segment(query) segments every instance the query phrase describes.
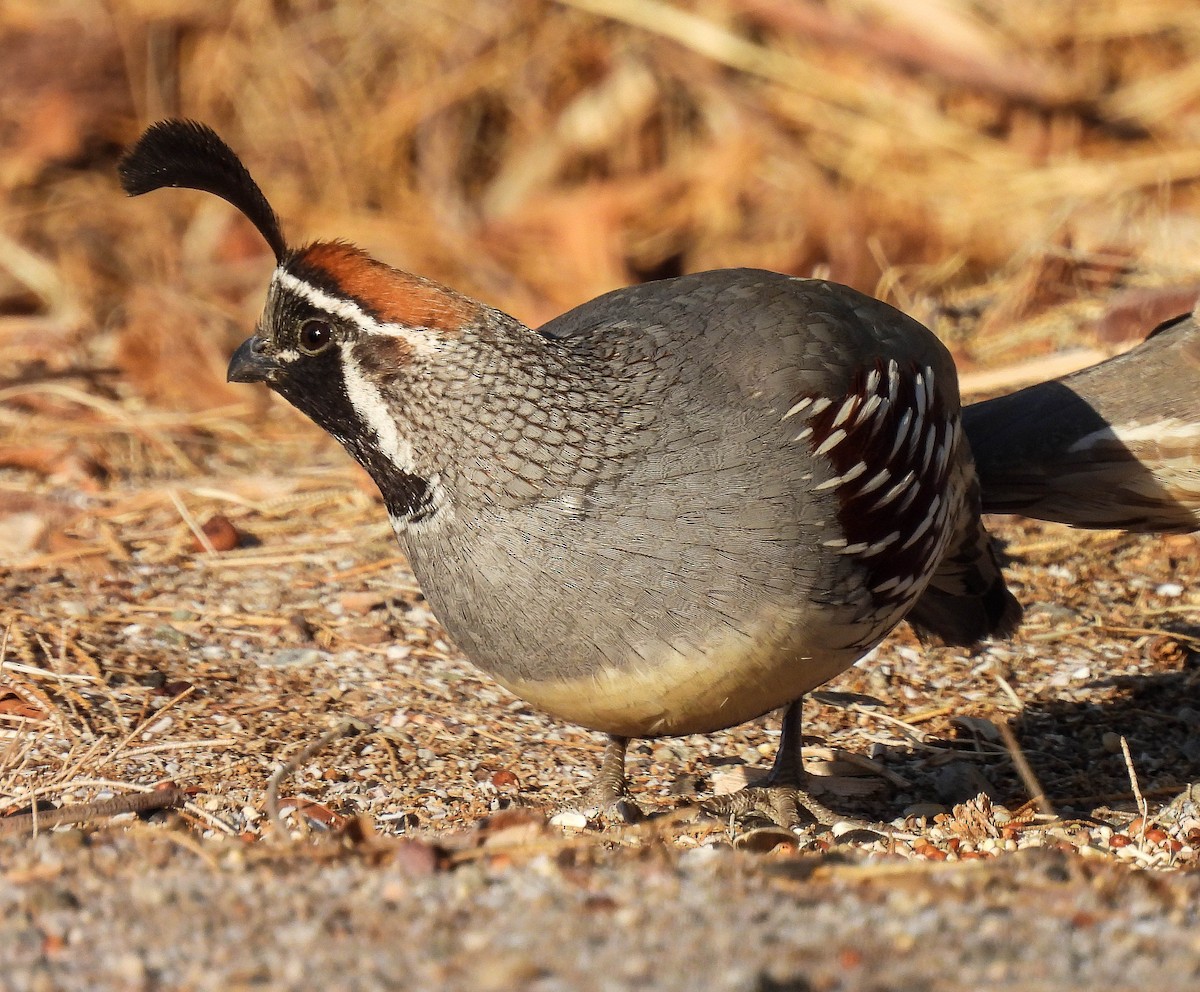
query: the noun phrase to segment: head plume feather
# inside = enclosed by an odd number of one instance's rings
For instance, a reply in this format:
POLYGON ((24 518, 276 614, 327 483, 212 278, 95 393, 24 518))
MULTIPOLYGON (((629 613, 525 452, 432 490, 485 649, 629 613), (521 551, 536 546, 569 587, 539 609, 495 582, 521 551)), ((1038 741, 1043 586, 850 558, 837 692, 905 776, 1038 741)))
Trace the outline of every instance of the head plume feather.
POLYGON ((273 251, 277 261, 282 262, 288 251, 279 219, 249 172, 231 148, 207 125, 195 121, 170 119, 151 125, 121 160, 118 169, 122 187, 131 197, 165 187, 189 188, 211 193, 224 199, 245 215, 261 233, 273 251))

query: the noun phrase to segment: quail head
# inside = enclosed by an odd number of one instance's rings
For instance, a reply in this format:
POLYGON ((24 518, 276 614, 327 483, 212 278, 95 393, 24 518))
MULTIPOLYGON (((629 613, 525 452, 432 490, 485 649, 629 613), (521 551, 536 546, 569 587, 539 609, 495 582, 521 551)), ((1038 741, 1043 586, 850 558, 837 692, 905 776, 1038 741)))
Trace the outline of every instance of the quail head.
POLYGON ((1011 629, 1019 617, 979 518, 980 494, 963 429, 953 359, 929 330, 886 304, 834 283, 747 269, 712 271, 616 290, 535 329, 435 282, 397 270, 338 240, 288 247, 274 212, 236 155, 203 124, 168 120, 151 127, 123 160, 120 175, 130 195, 172 185, 214 192, 242 211, 260 230, 277 257, 261 322, 229 362, 229 380, 265 383, 335 437, 378 483, 394 530, 437 617, 472 662, 520 697, 558 717, 610 735, 610 744, 588 801, 620 808, 625 793, 624 756, 627 739, 717 731, 787 706, 779 757, 762 788, 705 804, 716 814, 760 808, 785 825, 798 822, 798 802, 823 819, 829 813, 800 792, 800 701, 803 694, 849 667, 906 617, 924 636, 962 645, 1011 629))

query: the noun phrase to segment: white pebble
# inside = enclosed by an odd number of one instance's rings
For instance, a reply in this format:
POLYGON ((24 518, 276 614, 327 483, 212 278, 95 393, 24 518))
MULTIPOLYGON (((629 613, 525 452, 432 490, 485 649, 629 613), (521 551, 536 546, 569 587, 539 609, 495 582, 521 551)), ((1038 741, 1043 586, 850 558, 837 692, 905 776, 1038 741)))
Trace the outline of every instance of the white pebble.
POLYGON ((582 830, 588 826, 588 819, 582 812, 571 810, 558 813, 549 820, 551 825, 569 829, 582 830))
POLYGON ((144 740, 148 740, 155 736, 164 732, 172 726, 174 722, 174 717, 167 715, 160 718, 146 728, 140 738, 144 740))
POLYGON ((1181 584, 1173 582, 1160 584, 1156 589, 1156 594, 1163 597, 1176 598, 1182 595, 1184 588, 1181 584))

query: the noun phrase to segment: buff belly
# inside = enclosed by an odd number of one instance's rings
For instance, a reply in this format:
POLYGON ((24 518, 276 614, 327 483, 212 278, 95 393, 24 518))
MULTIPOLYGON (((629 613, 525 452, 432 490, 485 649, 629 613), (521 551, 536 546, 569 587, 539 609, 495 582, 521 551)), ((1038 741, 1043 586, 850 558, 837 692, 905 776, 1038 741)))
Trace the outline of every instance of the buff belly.
POLYGON ((662 644, 657 652, 643 652, 637 661, 618 666, 597 665, 587 674, 572 678, 528 678, 486 666, 492 676, 514 694, 560 719, 613 735, 640 738, 706 733, 732 727, 789 703, 848 668, 862 653, 857 649, 826 650, 819 653, 781 652, 777 641, 768 636, 761 639, 733 633, 723 638, 709 638, 700 652, 679 650, 662 644))

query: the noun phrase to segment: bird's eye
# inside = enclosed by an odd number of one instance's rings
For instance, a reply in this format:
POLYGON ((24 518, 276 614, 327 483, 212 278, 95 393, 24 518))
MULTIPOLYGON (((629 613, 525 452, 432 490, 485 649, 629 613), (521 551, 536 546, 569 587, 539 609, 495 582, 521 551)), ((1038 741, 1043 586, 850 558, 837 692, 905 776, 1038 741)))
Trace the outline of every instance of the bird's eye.
POLYGON ((332 343, 334 334, 332 325, 326 320, 315 318, 304 321, 299 328, 298 343, 301 351, 309 355, 314 355, 323 351, 332 343))

